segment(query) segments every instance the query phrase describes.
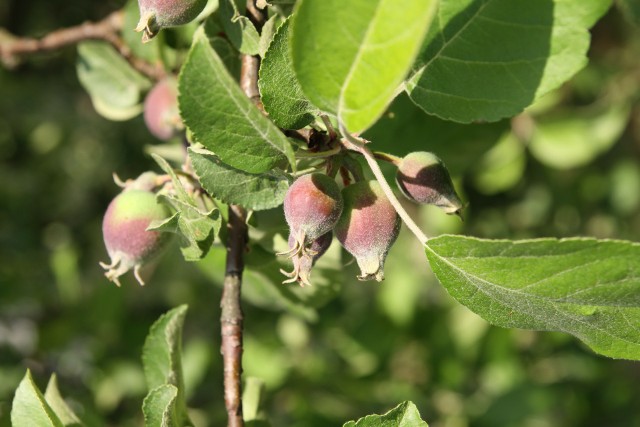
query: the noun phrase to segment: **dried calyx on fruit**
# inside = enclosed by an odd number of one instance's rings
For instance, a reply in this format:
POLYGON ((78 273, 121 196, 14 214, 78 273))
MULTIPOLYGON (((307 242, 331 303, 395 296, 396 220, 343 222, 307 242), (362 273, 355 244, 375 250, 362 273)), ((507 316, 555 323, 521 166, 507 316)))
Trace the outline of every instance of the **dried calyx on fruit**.
POLYGON ((297 254, 307 253, 313 241, 332 230, 342 211, 343 203, 340 191, 334 180, 326 175, 319 173, 312 173, 299 178, 289 187, 284 200, 284 212, 286 221, 290 228, 290 233, 294 240, 290 250, 282 255, 288 255, 293 257, 297 254))
POLYGON ((140 268, 147 262, 159 254, 169 240, 168 233, 146 230, 152 222, 166 219, 169 215, 168 209, 163 205, 157 202, 155 193, 151 191, 152 175, 143 174, 137 180, 127 183, 123 191, 115 198, 110 203, 103 219, 102 229, 105 245, 111 260, 111 264, 99 263, 106 270, 105 277, 120 286, 119 277, 132 269, 134 276, 141 285, 145 284, 140 275, 140 268))
POLYGON ((341 216, 334 229, 335 235, 344 248, 355 257, 362 274, 358 276, 358 280, 373 280, 382 281, 384 277, 383 267, 388 251, 397 238, 400 228, 400 218, 394 207, 388 199, 377 181, 361 181, 346 187, 342 191, 344 208, 341 216))
POLYGON ((153 135, 159 139, 164 140, 168 140, 176 135, 183 127, 182 121, 179 113, 177 83, 173 77, 167 77, 156 83, 146 96, 144 103, 144 111, 143 115, 146 126, 153 135))
MULTIPOLYGON (((289 278, 282 283, 289 283, 298 282, 300 286, 311 285, 310 278, 311 270, 315 263, 327 250, 330 246, 334 234, 330 231, 312 241, 306 251, 293 254, 292 259, 294 269, 290 272, 280 271, 289 278)), ((296 242, 294 234, 289 234, 288 244, 291 249, 295 248, 296 242)))
POLYGON ((140 15, 140 20, 135 30, 139 32, 143 31, 142 42, 146 43, 156 36, 162 28, 178 26, 186 24, 194 20, 202 11, 206 5, 207 0, 138 0, 140 15))
POLYGON ((396 182, 401 191, 408 199, 421 204, 430 204, 438 206, 448 214, 455 214, 459 215, 463 205, 455 190, 449 173, 441 159, 429 152, 412 152, 405 156, 399 164, 396 176, 396 182))

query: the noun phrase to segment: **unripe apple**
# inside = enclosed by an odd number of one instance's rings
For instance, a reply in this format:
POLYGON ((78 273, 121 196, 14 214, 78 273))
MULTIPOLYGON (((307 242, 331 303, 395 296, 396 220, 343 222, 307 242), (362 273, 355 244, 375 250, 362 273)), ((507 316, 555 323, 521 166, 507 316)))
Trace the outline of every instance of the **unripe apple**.
POLYGON ((344 206, 342 214, 334 229, 335 235, 344 248, 355 257, 362 274, 358 276, 358 280, 373 280, 382 281, 384 277, 383 267, 388 251, 397 238, 400 228, 400 218, 394 207, 388 199, 377 181, 360 181, 346 187, 342 191, 344 206))
POLYGON ((105 276, 120 286, 119 277, 133 268, 135 277, 142 286, 144 283, 140 276, 140 268, 163 249, 168 240, 168 234, 155 231, 148 231, 147 227, 154 221, 167 219, 170 213, 165 206, 157 202, 154 192, 132 189, 121 193, 111 201, 104 216, 102 226, 103 236, 106 248, 111 260, 111 264, 101 263, 102 267, 106 270, 105 276))
POLYGON ((207 0, 138 0, 140 15, 140 20, 136 28, 138 32, 143 31, 142 40, 144 44, 154 38, 162 28, 178 26, 186 24, 194 20, 206 6, 207 0))
POLYGON ((313 241, 332 230, 342 211, 343 203, 340 191, 334 180, 326 175, 319 173, 312 173, 298 178, 290 187, 285 195, 284 204, 285 218, 290 228, 290 232, 295 240, 295 244, 289 254, 305 251, 313 241))
MULTIPOLYGON (((331 244, 334 234, 330 231, 312 241, 306 251, 295 253, 291 257, 294 268, 292 272, 280 271, 290 278, 282 283, 289 283, 298 282, 300 286, 311 285, 310 280, 310 276, 311 270, 317 260, 327 251, 331 244)), ((296 244, 295 236, 290 233, 288 241, 289 246, 292 250, 296 244)))
POLYGON ((449 214, 458 214, 463 206, 455 190, 449 173, 441 159, 429 152, 412 152, 405 156, 398 166, 396 181, 399 188, 408 199, 421 204, 431 204, 439 207, 449 214))
POLYGON ((149 92, 145 98, 143 115, 145 123, 150 132, 159 139, 164 140, 168 140, 177 134, 178 130, 182 128, 182 122, 179 114, 177 85, 175 79, 170 77, 159 81, 149 92))

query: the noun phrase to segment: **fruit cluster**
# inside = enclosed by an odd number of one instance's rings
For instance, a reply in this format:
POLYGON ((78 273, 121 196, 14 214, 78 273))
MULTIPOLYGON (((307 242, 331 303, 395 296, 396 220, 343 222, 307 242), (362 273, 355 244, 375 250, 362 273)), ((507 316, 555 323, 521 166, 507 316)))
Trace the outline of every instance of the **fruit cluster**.
MULTIPOLYGON (((344 249, 354 256, 361 272, 357 279, 382 281, 384 277, 383 267, 388 251, 397 238, 400 228, 400 218, 394 206, 388 199, 377 181, 360 180, 340 190, 334 179, 321 173, 313 173, 299 177, 290 187, 284 201, 285 218, 290 228, 289 251, 281 254, 289 256, 293 263, 293 272, 283 272, 289 279, 283 283, 297 282, 302 286, 310 284, 310 271, 317 260, 329 247, 334 234, 344 249)), ((449 214, 459 214, 462 204, 454 189, 449 173, 441 160, 430 152, 413 152, 397 162, 398 169, 396 177, 397 185, 405 196, 416 203, 436 205, 449 214)))

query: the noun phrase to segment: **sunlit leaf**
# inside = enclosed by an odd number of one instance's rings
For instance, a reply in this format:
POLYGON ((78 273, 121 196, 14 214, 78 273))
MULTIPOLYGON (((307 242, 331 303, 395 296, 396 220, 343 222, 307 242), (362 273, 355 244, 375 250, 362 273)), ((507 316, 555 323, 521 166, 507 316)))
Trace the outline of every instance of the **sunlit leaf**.
POLYGON ((350 421, 345 423, 343 427, 428 427, 427 423, 421 419, 420 414, 414 403, 406 401, 396 407, 383 415, 368 415, 356 421, 350 421))
POLYGON ((433 0, 406 0, 401 3, 391 0, 302 0, 297 3, 291 30, 291 52, 294 69, 305 95, 320 109, 337 117, 350 132, 361 132, 373 124, 396 94, 398 87, 409 71, 434 13, 437 1, 433 0))
POLYGON ((466 123, 479 120, 492 121, 516 115, 537 99, 568 80, 586 64, 590 37, 588 29, 608 10, 610 0, 442 0, 435 20, 427 36, 419 61, 422 65, 408 83, 408 91, 413 101, 428 113, 447 119, 466 123))
POLYGON ((65 427, 77 427, 82 426, 81 421, 65 401, 58 388, 57 377, 54 373, 50 378, 50 379, 44 394, 44 397, 46 401, 65 427))
POLYGON ((11 425, 14 427, 31 427, 35 426, 42 427, 64 427, 64 425, 47 402, 35 383, 29 369, 19 385, 16 391, 12 406, 11 415, 11 425))

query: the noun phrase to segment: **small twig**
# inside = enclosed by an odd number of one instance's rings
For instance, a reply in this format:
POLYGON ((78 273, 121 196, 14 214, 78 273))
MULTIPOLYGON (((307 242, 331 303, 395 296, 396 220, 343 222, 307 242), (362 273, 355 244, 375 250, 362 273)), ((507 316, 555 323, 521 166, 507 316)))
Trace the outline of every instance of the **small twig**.
POLYGON ((114 12, 97 22, 85 22, 77 26, 56 30, 39 39, 15 36, 0 29, 0 61, 5 67, 10 68, 16 67, 24 57, 35 54, 53 51, 87 40, 100 40, 108 42, 138 71, 154 80, 158 80, 165 76, 165 71, 161 66, 148 63, 135 56, 120 36, 124 22, 123 12, 119 10, 114 12))
MULTIPOLYGON (((243 427, 242 406, 242 385, 241 381, 243 344, 243 316, 240 303, 242 279, 242 274, 244 267, 243 257, 247 242, 247 213, 242 207, 235 205, 229 205, 229 211, 227 242, 227 259, 223 294, 221 302, 221 332, 222 338, 221 351, 223 356, 224 374, 224 386, 225 404, 228 416, 228 427, 243 427)), ((260 107, 260 97, 257 83, 260 61, 258 56, 242 55, 241 60, 240 86, 246 95, 260 107)), ((247 15, 259 31, 267 20, 266 11, 258 9, 255 5, 255 0, 247 0, 247 15)))
POLYGON ((380 185, 382 189, 402 219, 410 230, 418 239, 422 245, 426 245, 428 239, 417 224, 413 220, 399 202, 385 178, 373 154, 364 144, 365 141, 352 135, 340 123, 340 130, 344 138, 341 142, 348 149, 362 154, 380 185))
POLYGON ((243 208, 230 204, 228 212, 227 256, 225 276, 221 301, 221 352, 223 357, 224 375, 224 390, 225 404, 228 416, 228 427, 243 427, 242 411, 241 386, 243 342, 243 315, 240 303, 242 276, 244 265, 243 257, 247 241, 246 213, 243 208))

